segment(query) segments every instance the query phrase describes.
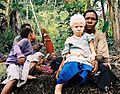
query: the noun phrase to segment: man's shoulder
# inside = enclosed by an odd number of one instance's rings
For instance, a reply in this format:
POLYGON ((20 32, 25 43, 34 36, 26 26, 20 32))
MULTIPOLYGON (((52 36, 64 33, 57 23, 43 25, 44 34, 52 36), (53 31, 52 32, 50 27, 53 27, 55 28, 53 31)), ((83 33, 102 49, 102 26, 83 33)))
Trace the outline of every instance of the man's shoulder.
POLYGON ((104 33, 101 31, 97 29, 96 28, 95 35, 96 36, 105 36, 107 34, 105 33, 104 33))

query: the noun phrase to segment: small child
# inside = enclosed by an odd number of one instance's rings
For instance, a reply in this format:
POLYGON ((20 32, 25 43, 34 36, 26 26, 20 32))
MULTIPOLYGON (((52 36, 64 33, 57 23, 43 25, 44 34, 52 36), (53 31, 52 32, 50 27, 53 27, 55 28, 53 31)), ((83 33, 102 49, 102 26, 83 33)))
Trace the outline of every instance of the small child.
POLYGON ((1 93, 2 94, 10 94, 12 90, 13 87, 19 83, 17 82, 21 79, 21 75, 20 75, 25 63, 26 58, 27 56, 32 54, 33 52, 33 48, 30 41, 31 41, 32 37, 31 38, 32 32, 32 30, 28 28, 26 28, 22 30, 21 33, 21 35, 22 39, 16 44, 12 46, 14 47, 10 50, 12 51, 10 52, 8 57, 6 61, 6 64, 8 64, 7 71, 6 69, 7 73, 7 78, 1 83, 6 84, 3 89, 1 93))
POLYGON ((63 51, 62 50, 62 55, 64 55, 64 59, 61 64, 56 75, 57 80, 57 84, 55 88, 55 94, 61 94, 62 88, 65 83, 69 80, 77 75, 79 76, 76 76, 80 78, 78 78, 78 82, 81 86, 81 84, 85 84, 87 80, 88 74, 92 71, 93 67, 91 63, 95 58, 96 54, 94 48, 94 35, 92 34, 88 34, 83 32, 84 30, 85 24, 85 20, 83 16, 79 14, 74 14, 70 19, 70 25, 73 32, 73 34, 72 36, 67 38, 65 42, 65 47, 63 51))

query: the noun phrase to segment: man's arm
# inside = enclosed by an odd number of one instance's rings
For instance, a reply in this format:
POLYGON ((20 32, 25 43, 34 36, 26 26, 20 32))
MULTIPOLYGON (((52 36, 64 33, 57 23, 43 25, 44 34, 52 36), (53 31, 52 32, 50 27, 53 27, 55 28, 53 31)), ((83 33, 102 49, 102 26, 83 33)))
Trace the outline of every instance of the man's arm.
POLYGON ((90 49, 92 54, 91 61, 94 60, 95 60, 96 52, 95 51, 94 44, 94 40, 91 40, 89 44, 90 45, 90 49))
POLYGON ((109 58, 109 51, 106 37, 106 34, 100 31, 97 31, 95 34, 96 40, 95 38, 95 42, 97 53, 95 54, 100 55, 101 55, 106 58, 109 58))
POLYGON ((91 63, 93 67, 92 74, 95 74, 97 72, 98 68, 98 63, 95 59, 96 54, 94 46, 94 41, 92 41, 94 40, 90 41, 89 45, 90 43, 90 48, 92 55, 91 59, 91 63))

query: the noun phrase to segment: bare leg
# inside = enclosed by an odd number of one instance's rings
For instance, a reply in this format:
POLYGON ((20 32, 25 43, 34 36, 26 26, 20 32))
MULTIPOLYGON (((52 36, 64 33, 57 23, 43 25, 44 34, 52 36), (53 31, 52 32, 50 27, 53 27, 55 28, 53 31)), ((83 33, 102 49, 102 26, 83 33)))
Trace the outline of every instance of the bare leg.
POLYGON ((12 89, 15 85, 17 82, 17 80, 12 80, 8 82, 4 87, 1 93, 2 94, 10 94, 12 90, 12 89))
POLYGON ((33 63, 30 63, 29 69, 30 69, 35 66, 36 63, 32 62, 33 63))
POLYGON ((27 79, 32 80, 32 79, 36 79, 36 77, 31 75, 28 75, 27 79))
POLYGON ((62 94, 62 90, 63 84, 57 84, 55 87, 55 94, 62 94))
MULTIPOLYGON (((37 65, 34 65, 37 63, 33 62, 31 64, 30 62, 29 70, 33 68, 33 67, 37 65)), ((31 75, 28 75, 27 79, 36 79, 36 77, 31 75)))

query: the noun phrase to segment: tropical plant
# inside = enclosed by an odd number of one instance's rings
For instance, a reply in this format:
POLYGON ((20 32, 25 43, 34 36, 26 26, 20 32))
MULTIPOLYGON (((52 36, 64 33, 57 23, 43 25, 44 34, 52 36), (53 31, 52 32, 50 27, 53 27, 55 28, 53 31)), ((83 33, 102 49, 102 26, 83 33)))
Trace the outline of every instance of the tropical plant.
POLYGON ((8 31, 6 32, 5 32, 1 34, 0 35, 0 52, 4 53, 5 54, 9 53, 10 49, 11 50, 14 38, 15 37, 14 32, 8 31))

